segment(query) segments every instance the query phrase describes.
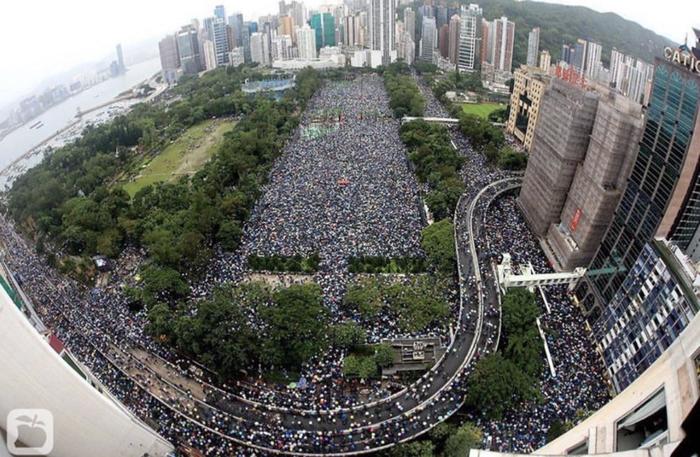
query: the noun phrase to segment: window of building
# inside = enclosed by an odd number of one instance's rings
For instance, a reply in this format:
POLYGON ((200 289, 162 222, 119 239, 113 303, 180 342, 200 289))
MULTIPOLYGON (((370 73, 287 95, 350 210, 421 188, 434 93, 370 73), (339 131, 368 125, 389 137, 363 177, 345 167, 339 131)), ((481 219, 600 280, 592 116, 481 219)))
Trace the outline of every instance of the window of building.
POLYGON ((668 422, 666 408, 665 390, 661 389, 640 405, 617 422, 616 451, 618 452, 650 447, 666 443, 668 440, 668 422))

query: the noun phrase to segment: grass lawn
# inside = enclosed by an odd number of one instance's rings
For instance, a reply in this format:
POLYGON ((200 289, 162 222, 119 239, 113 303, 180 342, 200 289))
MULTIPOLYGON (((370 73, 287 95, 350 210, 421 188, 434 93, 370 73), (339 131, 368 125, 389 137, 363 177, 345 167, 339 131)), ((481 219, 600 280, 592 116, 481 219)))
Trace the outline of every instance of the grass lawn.
POLYGON ((468 114, 473 114, 483 118, 487 118, 490 113, 499 109, 507 107, 503 104, 493 103, 467 104, 462 104, 463 111, 468 114))
POLYGON ((222 142, 224 134, 234 128, 235 121, 214 119, 204 121, 191 127, 176 140, 154 157, 145 160, 138 175, 122 186, 133 197, 139 190, 148 185, 159 182, 174 180, 184 175, 192 175, 208 160, 222 142))

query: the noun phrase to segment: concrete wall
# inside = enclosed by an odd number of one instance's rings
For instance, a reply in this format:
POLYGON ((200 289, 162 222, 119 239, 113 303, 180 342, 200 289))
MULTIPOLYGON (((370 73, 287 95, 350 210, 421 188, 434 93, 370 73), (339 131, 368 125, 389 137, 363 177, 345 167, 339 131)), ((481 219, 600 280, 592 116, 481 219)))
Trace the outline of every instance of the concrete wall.
POLYGON ((47 409, 53 414, 55 443, 51 457, 140 457, 147 453, 151 456, 164 456, 173 450, 172 445, 108 398, 97 391, 64 362, 13 303, 4 289, 0 288, 0 428, 7 430, 7 415, 11 410, 19 408, 34 408, 47 409))

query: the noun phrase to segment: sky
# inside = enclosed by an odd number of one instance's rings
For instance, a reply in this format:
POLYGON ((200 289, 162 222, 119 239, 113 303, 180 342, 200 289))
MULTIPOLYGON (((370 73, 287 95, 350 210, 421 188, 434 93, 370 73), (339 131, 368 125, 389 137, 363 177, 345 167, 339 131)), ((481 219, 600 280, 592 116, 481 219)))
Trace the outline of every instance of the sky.
MULTIPOLYGON (((101 60, 113 53, 116 44, 122 42, 128 59, 129 44, 160 37, 175 30, 193 18, 201 18, 212 15, 214 4, 223 3, 228 13, 239 11, 254 19, 261 15, 278 12, 278 0, 45 0, 19 1, 13 0, 1 0, 0 5, 0 17, 4 19, 0 35, 0 107, 28 93, 49 76, 63 72, 77 65, 101 60)), ((700 25, 700 0, 665 0, 661 2, 646 0, 544 0, 549 2, 588 6, 602 12, 611 11, 619 14, 678 42, 682 42, 690 27, 700 25)), ((308 6, 340 2, 340 0, 306 0, 308 6)))

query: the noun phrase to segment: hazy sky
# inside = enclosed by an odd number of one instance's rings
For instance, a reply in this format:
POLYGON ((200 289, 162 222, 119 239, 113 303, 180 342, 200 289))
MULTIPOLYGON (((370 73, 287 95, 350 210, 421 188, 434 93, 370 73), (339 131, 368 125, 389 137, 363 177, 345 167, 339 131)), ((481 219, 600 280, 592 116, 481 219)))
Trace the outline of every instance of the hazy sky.
MULTIPOLYGON (((4 20, 0 32, 0 106, 32 89, 48 76, 64 71, 78 64, 99 60, 112 52, 116 43, 123 42, 128 53, 128 44, 159 36, 174 30, 193 17, 201 18, 211 15, 215 3, 223 3, 229 13, 237 10, 254 19, 263 14, 278 12, 277 0, 165 0, 0 0, 0 15, 4 20)), ((682 41, 692 25, 700 25, 700 0, 666 0, 662 2, 645 0, 545 0, 559 3, 584 5, 600 11, 613 11, 676 41, 682 41)), ((308 0, 307 5, 313 6, 325 3, 339 3, 341 0, 308 0)))

